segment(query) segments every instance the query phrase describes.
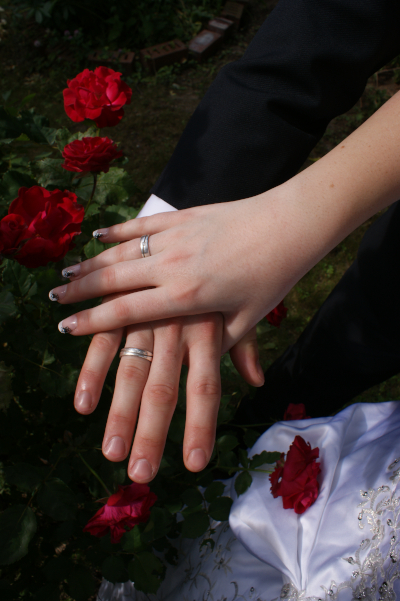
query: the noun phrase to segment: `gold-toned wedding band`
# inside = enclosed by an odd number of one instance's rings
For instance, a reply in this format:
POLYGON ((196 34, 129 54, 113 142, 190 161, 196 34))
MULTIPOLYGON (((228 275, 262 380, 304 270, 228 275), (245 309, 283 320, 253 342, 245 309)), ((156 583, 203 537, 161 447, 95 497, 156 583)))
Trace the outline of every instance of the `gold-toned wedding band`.
POLYGON ((153 358, 153 354, 149 351, 137 348, 130 347, 126 347, 122 349, 121 350, 119 356, 120 358, 124 356, 134 356, 139 357, 146 360, 150 362, 152 362, 153 358))
POLYGON ((149 237, 150 236, 146 235, 140 238, 140 247, 141 253, 143 258, 150 257, 151 255, 149 245, 149 237))

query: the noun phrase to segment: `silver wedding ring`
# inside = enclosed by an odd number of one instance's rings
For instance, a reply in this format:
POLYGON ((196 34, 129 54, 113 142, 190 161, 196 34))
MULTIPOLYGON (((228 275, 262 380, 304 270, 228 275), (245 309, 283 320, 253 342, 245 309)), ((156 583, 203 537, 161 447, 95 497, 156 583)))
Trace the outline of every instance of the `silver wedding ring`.
POLYGON ((149 351, 137 348, 130 347, 126 347, 122 349, 121 350, 119 356, 120 358, 124 356, 132 356, 139 357, 146 360, 150 362, 152 362, 153 358, 153 353, 149 351))
POLYGON ((149 247, 149 235, 145 235, 140 238, 140 247, 141 253, 143 258, 150 257, 151 255, 149 247))

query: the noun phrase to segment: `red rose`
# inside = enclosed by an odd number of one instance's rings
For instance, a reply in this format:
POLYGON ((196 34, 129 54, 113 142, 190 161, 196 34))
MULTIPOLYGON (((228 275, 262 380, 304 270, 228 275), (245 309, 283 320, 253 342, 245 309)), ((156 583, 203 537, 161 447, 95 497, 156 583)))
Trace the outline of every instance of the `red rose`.
POLYGON ((71 80, 67 81, 68 88, 63 90, 64 102, 64 107, 67 114, 74 122, 82 122, 85 118, 95 120, 97 127, 116 126, 124 115, 123 105, 131 103, 132 89, 120 79, 122 74, 106 67, 97 67, 94 72, 86 69, 71 80))
POLYGON ((51 192, 39 186, 34 186, 30 188, 20 188, 16 199, 11 203, 8 215, 0 221, 0 228, 1 244, 9 244, 0 251, 4 256, 11 255, 21 264, 27 267, 36 267, 45 265, 50 261, 57 261, 63 258, 67 252, 71 248, 73 237, 81 232, 81 225, 84 215, 84 209, 77 201, 77 196, 73 192, 56 190, 51 192), (13 229, 20 228, 20 237, 14 240, 9 236, 4 235, 2 231, 9 231, 11 222, 15 224, 13 229))
POLYGON ((282 321, 286 317, 288 309, 284 305, 283 299, 271 312, 266 315, 266 318, 270 324, 278 328, 279 328, 282 321))
POLYGON ((113 141, 106 137, 85 137, 80 140, 76 140, 65 146, 62 155, 65 160, 63 166, 66 170, 83 173, 90 172, 101 172, 108 173, 111 161, 115 159, 123 156, 113 141))
POLYGON ((131 485, 125 486, 119 486, 118 492, 110 496, 106 504, 100 509, 96 513, 89 521, 83 530, 95 536, 100 537, 105 536, 110 529, 112 543, 118 543, 125 532, 140 523, 145 522, 149 519, 150 513, 150 509, 154 504, 158 497, 151 492, 147 484, 132 483, 131 485))
POLYGON ((311 417, 306 415, 305 404, 301 403, 296 404, 290 403, 287 408, 284 414, 283 420, 286 421, 296 420, 303 419, 308 419, 311 417))
POLYGON ((30 236, 24 219, 19 214, 7 214, 0 222, 0 253, 5 257, 14 255, 25 238, 30 236))
POLYGON ((274 497, 282 496, 284 509, 293 508, 296 514, 301 514, 314 503, 318 496, 319 490, 319 485, 317 481, 317 477, 320 472, 320 464, 315 462, 319 455, 319 448, 311 449, 310 443, 306 443, 302 437, 296 436, 287 454, 286 460, 282 466, 282 457, 278 462, 274 472, 270 475, 271 491, 274 497))

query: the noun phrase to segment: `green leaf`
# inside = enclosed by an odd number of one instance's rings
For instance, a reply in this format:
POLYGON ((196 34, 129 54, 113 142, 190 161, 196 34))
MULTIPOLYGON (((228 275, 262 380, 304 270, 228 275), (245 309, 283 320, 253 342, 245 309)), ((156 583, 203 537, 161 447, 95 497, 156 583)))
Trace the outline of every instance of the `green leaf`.
POLYGON ((210 503, 208 510, 210 515, 214 520, 219 521, 226 521, 229 519, 229 515, 230 511, 233 501, 230 497, 219 497, 210 503))
POLYGON ((85 256, 89 259, 95 257, 106 249, 106 246, 103 244, 98 240, 94 238, 93 237, 83 248, 83 249, 85 256))
POLYGON ((37 185, 37 181, 34 180, 29 174, 13 169, 7 171, 4 175, 2 179, 2 195, 7 202, 11 202, 13 200, 18 197, 18 190, 22 187, 31 187, 37 185))
POLYGON ((46 158, 39 161, 31 163, 31 168, 34 175, 40 185, 48 189, 59 189, 63 191, 71 188, 72 186, 73 173, 62 168, 63 159, 46 158))
POLYGON ((32 100, 36 97, 36 93, 32 93, 23 98, 19 105, 20 108, 32 100))
POLYGON ((171 421, 168 433, 168 438, 175 443, 179 444, 183 442, 183 439, 185 427, 185 414, 175 412, 171 421))
POLYGON ((124 582, 128 580, 128 575, 125 570, 125 564, 122 558, 118 556, 110 556, 103 561, 101 570, 102 572, 102 576, 107 580, 113 583, 124 582))
POLYGON ((243 467, 247 468, 249 463, 247 453, 244 449, 240 448, 238 452, 240 461, 243 467))
POLYGON ((280 459, 281 453, 277 452, 272 452, 262 451, 262 454, 257 454, 252 457, 250 461, 250 469, 254 469, 263 465, 268 464, 273 464, 280 459))
POLYGON ((111 167, 108 173, 101 173, 98 177, 96 191, 93 199, 98 203, 102 204, 106 203, 109 205, 115 204, 116 205, 127 201, 137 190, 137 189, 128 173, 124 169, 116 167, 111 167))
POLYGON ((67 557, 61 556, 56 558, 51 558, 42 569, 44 574, 49 582, 59 582, 67 579, 70 573, 74 566, 72 560, 67 557))
POLYGON ((62 152, 65 146, 75 140, 80 140, 84 137, 97 137, 97 126, 91 126, 84 132, 78 132, 71 134, 71 132, 65 127, 58 129, 55 134, 55 143, 58 149, 62 152))
POLYGON ((238 441, 237 437, 233 435, 224 435, 217 439, 217 443, 218 451, 221 453, 226 453, 232 450, 239 444, 238 441))
POLYGON ((91 573, 87 568, 81 567, 76 567, 70 574, 68 578, 69 589, 69 593, 72 598, 76 601, 87 601, 90 596, 94 594, 95 588, 93 577, 91 573))
POLYGON ((209 519, 206 513, 203 510, 187 515, 182 523, 182 536, 188 538, 198 538, 206 532, 209 527, 209 519))
POLYGON ((146 593, 156 593, 161 583, 160 575, 164 569, 163 563, 152 553, 146 551, 137 554, 134 561, 129 564, 129 577, 135 584, 135 588, 146 593))
POLYGON ((203 502, 203 497, 201 493, 196 489, 192 488, 185 490, 184 492, 181 496, 183 503, 189 507, 191 507, 199 505, 203 502))
POLYGON ((21 462, 14 465, 15 466, 10 466, 5 469, 5 473, 8 484, 14 485, 23 492, 30 493, 37 489, 43 479, 42 471, 37 467, 30 464, 21 462))
POLYGON ((10 291, 5 287, 0 293, 0 324, 4 321, 9 317, 15 315, 17 308, 14 301, 14 297, 10 291))
POLYGON ((23 505, 16 505, 6 510, 0 514, 0 565, 7 565, 19 560, 28 553, 28 546, 34 535, 37 527, 36 518, 33 512, 30 508, 23 505))
POLYGON ((242 471, 237 477, 235 481, 235 490, 238 496, 239 496, 245 492, 250 486, 252 482, 252 478, 251 474, 247 471, 242 471))
POLYGON ((161 538, 167 535, 171 526, 173 519, 170 513, 167 509, 156 507, 151 508, 151 515, 149 520, 142 534, 142 539, 147 543, 161 538))
POLYGON ((21 129, 17 119, 9 114, 9 113, 4 107, 0 107, 0 139, 5 140, 3 139, 12 140, 18 138, 21 133, 21 129))
POLYGON ((39 375, 39 384, 43 391, 52 396, 62 398, 69 394, 74 392, 79 373, 79 369, 74 367, 69 364, 63 364, 60 369, 57 365, 57 368, 51 371, 47 369, 41 369, 39 375))
POLYGON ((77 502, 74 492, 62 481, 55 478, 44 483, 39 490, 37 500, 40 507, 45 513, 57 521, 66 521, 74 518, 77 510, 77 502))
POLYGON ((123 535, 122 540, 122 546, 124 550, 130 553, 136 553, 143 550, 144 544, 141 537, 140 529, 136 525, 133 529, 123 535))
POLYGON ((249 429, 245 431, 243 439, 247 447, 250 448, 253 446, 260 436, 259 432, 249 429))
POLYGON ((7 260, 5 263, 5 268, 3 272, 3 280, 4 282, 13 286, 14 292, 16 294, 23 297, 27 296, 30 292, 32 287, 35 286, 35 276, 27 268, 12 260, 7 260))
POLYGON ((222 495, 225 489, 225 485, 221 482, 216 481, 209 485, 206 490, 204 494, 204 496, 207 502, 211 502, 222 495))

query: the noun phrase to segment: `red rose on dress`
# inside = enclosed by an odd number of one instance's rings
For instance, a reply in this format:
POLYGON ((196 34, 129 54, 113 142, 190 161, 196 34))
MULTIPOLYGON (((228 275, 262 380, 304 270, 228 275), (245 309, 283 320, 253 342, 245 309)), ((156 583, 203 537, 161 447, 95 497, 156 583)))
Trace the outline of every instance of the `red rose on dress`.
POLYGON ((64 102, 64 107, 67 114, 74 122, 82 122, 85 118, 95 120, 97 127, 116 126, 124 115, 123 105, 131 103, 132 89, 120 79, 122 74, 106 67, 97 67, 94 72, 86 69, 71 80, 67 81, 68 88, 63 90, 64 102))
POLYGON ((34 186, 28 189, 24 187, 19 189, 18 196, 11 204, 9 208, 9 214, 0 221, 0 246, 4 245, 0 252, 5 256, 12 256, 21 264, 27 267, 34 267, 43 266, 52 261, 57 261, 63 258, 67 252, 71 248, 73 237, 81 232, 81 225, 84 215, 84 209, 77 201, 76 195, 68 191, 55 190, 51 192, 39 186, 34 186), (15 231, 19 229, 20 235, 14 241, 9 234, 11 230, 15 231))
POLYGON ((318 496, 319 490, 319 485, 317 481, 317 477, 320 472, 320 464, 315 462, 319 455, 319 448, 311 449, 310 443, 306 443, 302 437, 296 436, 287 454, 286 460, 282 466, 280 459, 274 471, 270 476, 271 490, 274 497, 282 496, 284 509, 293 508, 296 514, 301 514, 314 503, 318 496))
POLYGON ((125 532, 140 523, 145 522, 150 518, 150 509, 154 504, 158 497, 149 489, 148 485, 144 484, 132 483, 131 485, 125 486, 119 486, 118 492, 110 496, 106 504, 100 509, 96 513, 89 521, 83 530, 97 537, 104 537, 110 529, 112 543, 118 543, 125 532))
POLYGON ((270 324, 278 328, 279 328, 282 321, 286 317, 288 309, 284 305, 283 299, 273 310, 266 315, 266 318, 270 324))
POLYGON ((306 415, 306 411, 304 403, 293 404, 295 403, 290 403, 287 408, 284 414, 283 420, 286 421, 296 420, 303 419, 308 419, 311 417, 306 415))
POLYGON ((65 146, 62 155, 65 160, 63 166, 66 170, 83 173, 90 172, 101 172, 108 173, 111 161, 124 155, 119 151, 115 143, 107 137, 85 137, 80 140, 76 140, 65 146))

